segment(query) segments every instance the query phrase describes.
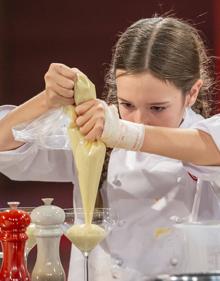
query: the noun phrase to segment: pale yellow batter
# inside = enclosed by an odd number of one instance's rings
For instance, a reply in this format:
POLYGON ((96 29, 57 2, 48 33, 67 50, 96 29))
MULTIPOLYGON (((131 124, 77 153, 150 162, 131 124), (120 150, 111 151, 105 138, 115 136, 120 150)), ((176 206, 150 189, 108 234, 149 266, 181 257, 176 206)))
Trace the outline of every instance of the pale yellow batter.
POLYGON ((97 225, 93 224, 85 224, 77 225, 78 224, 74 225, 67 231, 66 236, 71 240, 73 244, 83 252, 87 252, 88 253, 99 243, 105 238, 106 234, 105 230, 97 225))
MULTIPOLYGON (((85 224, 91 224, 92 220, 93 212, 97 195, 100 178, 104 161, 106 150, 104 143, 100 141, 90 142, 85 140, 83 136, 80 132, 75 123, 76 116, 75 111, 73 106, 67 106, 67 112, 71 121, 68 131, 71 143, 71 147, 73 152, 76 168, 78 175, 79 184, 83 207, 85 215, 85 224)), ((75 95, 74 93, 75 101, 76 105, 96 97, 95 86, 83 73, 79 72, 77 81, 75 84, 74 89, 75 95)))

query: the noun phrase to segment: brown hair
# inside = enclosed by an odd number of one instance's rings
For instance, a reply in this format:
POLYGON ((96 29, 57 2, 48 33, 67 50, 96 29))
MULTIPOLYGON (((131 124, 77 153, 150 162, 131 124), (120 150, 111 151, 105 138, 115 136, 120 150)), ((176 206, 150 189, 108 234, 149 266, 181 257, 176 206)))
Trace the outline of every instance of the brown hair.
POLYGON ((210 59, 207 55, 205 46, 197 29, 182 20, 171 17, 154 17, 152 18, 142 19, 136 22, 128 28, 120 37, 115 47, 109 72, 106 77, 106 86, 105 90, 107 103, 117 103, 116 86, 115 80, 116 78, 116 69, 124 70, 129 74, 147 71, 161 80, 170 82, 180 89, 184 96, 190 90, 195 81, 200 78, 204 81, 196 102, 193 108, 196 112, 201 114, 205 117, 209 116, 212 109, 210 105, 211 99, 211 91, 213 83, 209 73, 210 59))
MULTIPOLYGON (((184 21, 169 16, 167 17, 154 17, 139 20, 129 27, 120 37, 114 48, 112 60, 106 79, 105 91, 103 95, 108 104, 117 104, 116 73, 116 69, 124 70, 129 74, 137 73, 147 71, 156 77, 164 81, 168 81, 174 84, 177 88, 181 90, 184 96, 189 91, 198 78, 203 79, 203 85, 200 90, 197 100, 193 108, 196 112, 201 114, 205 117, 209 116, 212 110, 211 105, 211 91, 214 84, 209 72, 211 59, 207 56, 206 49, 199 33, 196 28, 184 21)), ((111 149, 108 149, 100 183, 100 188, 107 175, 107 170, 111 149)))

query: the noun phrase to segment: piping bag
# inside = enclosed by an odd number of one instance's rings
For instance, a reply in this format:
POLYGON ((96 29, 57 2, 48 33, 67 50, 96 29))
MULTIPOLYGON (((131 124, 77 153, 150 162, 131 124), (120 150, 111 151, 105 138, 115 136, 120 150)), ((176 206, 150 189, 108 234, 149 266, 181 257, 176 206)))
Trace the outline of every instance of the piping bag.
MULTIPOLYGON (((91 224, 92 220, 92 215, 94 210, 98 189, 100 179, 105 157, 106 149, 105 144, 101 141, 89 141, 85 139, 76 125, 75 121, 77 116, 75 111, 75 107, 71 105, 65 107, 65 111, 69 117, 71 121, 67 129, 71 147, 74 158, 79 184, 82 202, 83 207, 85 215, 85 224, 91 224)), ((96 94, 95 85, 90 81, 86 75, 81 72, 77 72, 77 81, 75 82, 74 91, 75 104, 78 105, 86 101, 96 98, 96 94)))

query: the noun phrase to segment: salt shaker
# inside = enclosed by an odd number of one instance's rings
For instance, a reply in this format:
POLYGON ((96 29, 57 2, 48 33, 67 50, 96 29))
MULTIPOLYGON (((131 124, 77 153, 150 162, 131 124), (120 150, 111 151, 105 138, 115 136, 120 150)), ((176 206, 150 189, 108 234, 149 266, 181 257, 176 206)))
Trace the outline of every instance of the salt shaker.
POLYGON ((30 281, 30 276, 27 269, 24 255, 25 243, 28 238, 26 233, 26 229, 29 224, 31 220, 29 214, 21 210, 16 209, 20 202, 8 202, 8 205, 12 208, 0 213, 0 229, 1 227, 0 235, 0 239, 2 244, 3 254, 3 259, 2 266, 0 272, 0 281, 30 281))
POLYGON ((60 260, 59 252, 60 238, 63 233, 60 225, 63 224, 65 217, 65 213, 61 208, 57 206, 51 205, 53 198, 46 198, 42 200, 45 204, 34 209, 31 213, 31 219, 33 223, 35 223, 36 228, 35 231, 35 235, 37 242, 37 257, 35 265, 32 272, 31 281, 65 281, 66 279, 65 273, 60 260))

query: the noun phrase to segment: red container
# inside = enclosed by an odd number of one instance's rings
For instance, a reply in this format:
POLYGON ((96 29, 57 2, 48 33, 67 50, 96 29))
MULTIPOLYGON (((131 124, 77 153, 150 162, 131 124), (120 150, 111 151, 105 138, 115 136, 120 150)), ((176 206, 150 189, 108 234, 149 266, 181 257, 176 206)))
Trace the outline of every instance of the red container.
POLYGON ((25 257, 24 256, 25 242, 28 238, 25 232, 27 227, 30 223, 31 220, 29 214, 21 210, 16 209, 18 204, 14 203, 16 204, 11 204, 12 209, 0 212, 0 238, 2 246, 3 253, 3 257, 2 266, 0 272, 0 281, 30 281, 30 276, 27 269, 25 257))

